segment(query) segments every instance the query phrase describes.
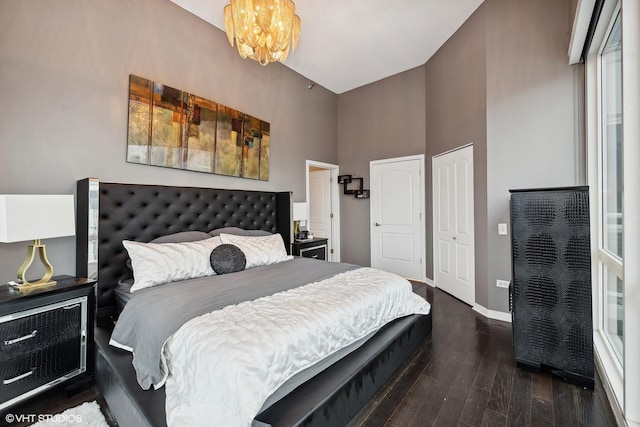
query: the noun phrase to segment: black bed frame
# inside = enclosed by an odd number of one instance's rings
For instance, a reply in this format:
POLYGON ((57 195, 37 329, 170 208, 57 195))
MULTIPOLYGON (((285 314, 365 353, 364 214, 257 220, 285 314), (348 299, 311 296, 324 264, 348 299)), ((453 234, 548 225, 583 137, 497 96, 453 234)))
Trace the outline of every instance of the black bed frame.
MULTIPOLYGON (((131 278, 131 271, 126 266, 126 254, 121 240, 149 241, 161 236, 187 230, 208 231, 217 228, 233 226, 248 229, 257 229, 281 233, 289 252, 292 233, 291 208, 291 192, 269 192, 112 183, 102 183, 92 177, 77 182, 77 276, 96 278, 98 282, 95 368, 94 375, 98 387, 120 425, 133 426, 165 426, 165 389, 144 391, 138 386, 129 353, 108 345, 113 322, 117 315, 114 290, 118 281, 131 278), (97 246, 97 261, 91 258, 97 246)), ((313 426, 344 425, 358 412, 394 372, 431 332, 431 316, 413 315, 392 322, 379 331, 361 347, 300 386, 287 396, 255 417, 254 426, 313 426)))

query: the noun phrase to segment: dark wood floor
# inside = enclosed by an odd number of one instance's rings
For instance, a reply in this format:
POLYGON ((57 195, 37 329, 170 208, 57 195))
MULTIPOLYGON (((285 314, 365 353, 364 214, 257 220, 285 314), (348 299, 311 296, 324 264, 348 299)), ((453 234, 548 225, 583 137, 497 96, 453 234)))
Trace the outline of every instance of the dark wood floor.
POLYGON ((518 368, 514 361, 511 324, 488 319, 473 311, 470 307, 442 291, 428 288, 427 299, 433 303, 433 334, 400 370, 358 415, 351 423, 349 427, 372 426, 400 427, 405 426, 556 426, 560 427, 579 426, 592 426, 596 427, 617 426, 599 378, 596 382, 595 390, 589 390, 566 383, 548 373, 531 373, 518 368))
MULTIPOLYGON (((349 427, 381 426, 394 427, 419 426, 556 426, 560 427, 581 426, 604 427, 617 425, 599 380, 594 391, 568 384, 546 373, 538 374, 524 371, 516 367, 512 347, 511 324, 487 319, 471 310, 469 306, 441 291, 430 288, 426 289, 428 301, 433 302, 433 333, 387 384, 357 416, 349 427)), ((10 410, 13 414, 57 413, 86 401, 98 400, 111 426, 117 425, 110 418, 106 404, 94 386, 79 394, 67 398, 60 389, 35 398, 28 403, 10 410)))

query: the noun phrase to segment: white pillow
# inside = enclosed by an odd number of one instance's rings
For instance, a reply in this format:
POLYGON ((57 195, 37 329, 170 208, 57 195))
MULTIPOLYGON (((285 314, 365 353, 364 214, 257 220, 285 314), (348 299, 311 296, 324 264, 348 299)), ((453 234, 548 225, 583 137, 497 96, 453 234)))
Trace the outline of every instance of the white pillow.
POLYGON ((210 253, 216 247, 223 244, 219 236, 194 242, 172 243, 145 243, 123 240, 123 244, 131 259, 134 278, 134 283, 130 290, 132 292, 145 288, 171 282, 206 276, 215 275, 210 263, 210 253))
POLYGON ((240 248, 244 252, 246 259, 246 269, 250 268, 278 263, 286 260, 293 259, 293 256, 287 255, 283 240, 280 234, 274 234, 267 236, 241 236, 221 233, 220 237, 223 243, 232 244, 240 248))

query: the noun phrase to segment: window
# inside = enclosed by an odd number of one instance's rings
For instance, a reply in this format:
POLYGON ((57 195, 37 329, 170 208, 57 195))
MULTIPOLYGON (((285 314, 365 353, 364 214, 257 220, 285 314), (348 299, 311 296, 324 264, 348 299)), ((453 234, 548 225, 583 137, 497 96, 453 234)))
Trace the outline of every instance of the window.
POLYGON ((610 270, 603 264, 602 290, 605 296, 602 298, 604 317, 604 324, 602 329, 606 334, 610 344, 617 358, 622 366, 623 362, 622 356, 623 352, 623 283, 616 273, 610 270))
POLYGON ((603 0, 594 8, 593 3, 577 8, 580 13, 573 34, 577 40, 586 37, 584 44, 572 43, 570 54, 586 47, 585 68, 585 111, 588 154, 588 183, 590 190, 592 237, 592 261, 594 328, 594 347, 597 366, 614 413, 630 425, 636 425, 640 416, 640 360, 637 356, 640 345, 640 261, 640 193, 636 189, 639 181, 640 161, 640 122, 638 118, 640 107, 640 0, 603 0), (598 17, 596 25, 591 28, 593 39, 589 40, 585 26, 594 15, 598 17))
POLYGON ((599 195, 601 210, 599 217, 601 234, 599 241, 598 259, 602 273, 600 285, 602 310, 602 328, 619 363, 623 366, 623 320, 624 308, 623 285, 623 202, 623 168, 622 159, 623 149, 622 80, 622 43, 620 23, 620 11, 614 15, 613 23, 603 44, 599 58, 600 113, 599 118, 600 127, 599 153, 601 170, 600 175, 599 195))

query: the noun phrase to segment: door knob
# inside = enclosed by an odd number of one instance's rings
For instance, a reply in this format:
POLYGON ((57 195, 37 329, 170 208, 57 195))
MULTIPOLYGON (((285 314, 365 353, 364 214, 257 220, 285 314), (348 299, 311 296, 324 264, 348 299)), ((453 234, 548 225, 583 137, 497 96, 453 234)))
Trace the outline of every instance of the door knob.
POLYGON ((374 225, 378 227, 382 225, 382 224, 375 222, 374 225))
POLYGON ((456 237, 454 235, 453 240, 456 240, 456 237))

